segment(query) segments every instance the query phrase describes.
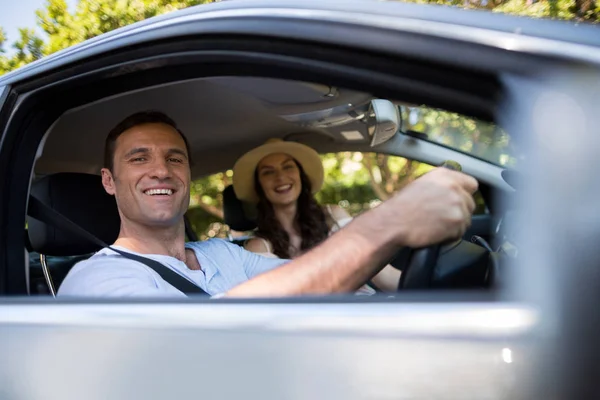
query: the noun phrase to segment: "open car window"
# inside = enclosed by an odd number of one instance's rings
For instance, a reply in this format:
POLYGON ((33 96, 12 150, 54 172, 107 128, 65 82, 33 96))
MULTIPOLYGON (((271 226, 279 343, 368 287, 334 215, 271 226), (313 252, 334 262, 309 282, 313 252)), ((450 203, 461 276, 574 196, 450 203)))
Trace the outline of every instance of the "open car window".
POLYGON ((509 134, 495 124, 451 112, 424 106, 400 106, 400 111, 402 116, 403 130, 417 132, 421 138, 465 153, 503 167, 511 168, 516 167, 522 154, 509 134))

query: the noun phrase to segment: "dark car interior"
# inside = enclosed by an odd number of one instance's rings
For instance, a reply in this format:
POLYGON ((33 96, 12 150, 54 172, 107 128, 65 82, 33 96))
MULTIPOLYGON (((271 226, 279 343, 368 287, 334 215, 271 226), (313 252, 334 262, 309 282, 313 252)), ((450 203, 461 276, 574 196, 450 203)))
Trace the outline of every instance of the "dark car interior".
MULTIPOLYGON (((108 244, 112 243, 116 240, 119 230, 119 216, 114 198, 105 192, 97 175, 78 173, 57 173, 41 178, 32 185, 31 195, 82 228, 108 244), (77 199, 71 195, 72 191, 76 186, 78 193, 77 199), (80 207, 81 201, 90 207, 80 207)), ((423 278, 414 273, 424 262, 424 251, 405 248, 400 250, 390 264, 404 272, 398 288, 406 289, 443 289, 488 288, 493 286, 495 277, 499 274, 500 255, 492 250, 467 241, 473 235, 469 231, 462 240, 456 241, 442 247, 431 281, 423 282, 423 278)), ((30 293, 40 295, 55 294, 62 281, 73 266, 78 262, 86 259, 103 247, 91 241, 85 236, 74 234, 58 224, 43 222, 35 218, 34 203, 30 203, 30 215, 26 232, 30 262, 30 293)), ((227 187, 224 192, 225 222, 233 229, 240 231, 255 229, 255 222, 246 215, 243 204, 235 196, 231 187, 227 187)), ((243 240, 234 240, 239 245, 243 245, 243 240)))

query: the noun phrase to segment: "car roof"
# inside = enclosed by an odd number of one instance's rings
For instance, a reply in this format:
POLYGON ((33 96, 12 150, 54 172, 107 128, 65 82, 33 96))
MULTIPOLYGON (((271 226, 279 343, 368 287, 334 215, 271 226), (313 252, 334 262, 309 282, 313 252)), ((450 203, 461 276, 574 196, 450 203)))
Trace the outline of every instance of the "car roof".
POLYGON ((173 118, 188 140, 193 161, 192 172, 194 177, 231 168, 234 160, 249 148, 275 137, 290 140, 299 140, 321 151, 339 151, 353 147, 357 149, 369 149, 367 127, 361 120, 349 119, 347 123, 329 128, 310 128, 286 119, 286 116, 306 115, 306 113, 319 113, 350 104, 354 107, 368 106, 373 96, 367 93, 306 82, 254 77, 217 76, 208 78, 200 78, 157 85, 107 98, 68 111, 59 118, 48 131, 42 154, 35 166, 36 174, 44 175, 59 172, 75 172, 98 173, 103 165, 103 148, 107 132, 128 115, 145 110, 160 110, 173 118), (362 140, 352 142, 344 139, 342 132, 349 130, 360 132, 362 140), (333 89, 337 95, 330 97, 324 95, 333 89))
POLYGON ((306 0, 302 2, 291 2, 283 0, 233 0, 191 7, 149 19, 109 32, 53 54, 0 77, 0 86, 12 84, 92 55, 102 54, 129 45, 137 34, 184 21, 252 17, 260 16, 278 18, 327 19, 334 20, 344 18, 358 24, 377 26, 382 23, 389 25, 390 18, 396 20, 393 29, 415 31, 419 33, 452 38, 517 50, 551 52, 556 56, 564 55, 573 58, 587 59, 585 49, 559 48, 541 42, 529 43, 526 47, 518 44, 524 38, 535 38, 600 48, 600 37, 598 28, 589 24, 580 24, 571 22, 539 19, 506 15, 479 10, 467 10, 455 7, 363 0, 359 1, 333 0, 325 2, 317 0, 306 0), (490 32, 504 33, 510 36, 490 36, 490 32), (471 29, 467 31, 460 31, 459 27, 471 29))
POLYGON ((47 132, 42 151, 35 165, 35 175, 42 176, 59 172, 77 172, 97 174, 103 166, 103 151, 106 135, 120 120, 135 112, 146 110, 159 110, 171 116, 188 139, 193 162, 191 167, 192 179, 230 169, 241 154, 273 138, 301 142, 321 153, 348 151, 388 153, 434 164, 449 159, 459 162, 464 168, 483 182, 508 189, 501 175, 503 168, 461 152, 418 139, 421 143, 417 146, 414 138, 396 134, 397 145, 386 143, 376 148, 370 147, 369 127, 360 117, 375 97, 370 93, 301 81, 245 76, 216 76, 168 83, 121 94, 71 109, 59 117, 47 132), (315 115, 321 116, 329 113, 337 123, 326 126, 306 125, 288 117, 315 115), (325 96, 329 91, 335 91, 335 96, 325 96), (401 144, 406 138, 411 144, 401 144), (340 114, 332 111, 340 108, 340 114))

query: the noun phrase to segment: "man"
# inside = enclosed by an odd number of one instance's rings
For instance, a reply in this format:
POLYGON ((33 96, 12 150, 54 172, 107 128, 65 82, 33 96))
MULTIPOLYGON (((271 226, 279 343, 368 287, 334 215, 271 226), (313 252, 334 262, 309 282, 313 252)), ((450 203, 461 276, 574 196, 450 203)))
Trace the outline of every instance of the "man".
MULTIPOLYGON (((240 296, 283 296, 348 292, 354 291, 379 271, 385 261, 401 246, 422 247, 462 236, 469 224, 475 206, 472 195, 477 188, 477 181, 464 174, 439 168, 409 185, 378 207, 359 216, 343 229, 309 252, 291 261, 268 258, 248 252, 236 245, 218 239, 186 244, 183 217, 189 205, 191 176, 188 141, 169 116, 156 112, 141 112, 128 117, 116 126, 107 136, 102 181, 106 192, 115 196, 121 220, 120 234, 113 246, 158 261, 194 282, 211 295, 240 296)), ((78 263, 69 273, 60 287, 58 295, 99 296, 185 296, 146 265, 127 259, 108 249, 103 249, 88 260, 78 263)))

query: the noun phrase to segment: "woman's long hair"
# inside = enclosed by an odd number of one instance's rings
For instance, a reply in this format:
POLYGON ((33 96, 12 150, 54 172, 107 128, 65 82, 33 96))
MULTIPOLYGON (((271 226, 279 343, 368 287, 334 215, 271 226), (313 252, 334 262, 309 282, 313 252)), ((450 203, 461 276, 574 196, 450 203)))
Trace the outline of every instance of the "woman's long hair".
MULTIPOLYGON (((297 201, 297 210, 294 223, 302 238, 300 251, 304 251, 312 248, 327 238, 329 231, 324 211, 313 196, 310 180, 299 163, 294 159, 299 171, 301 186, 301 191, 297 201)), ((283 228, 276 216, 274 212, 273 206, 266 196, 258 179, 258 174, 255 170, 254 181, 255 187, 259 200, 257 207, 257 230, 256 235, 269 241, 272 245, 274 254, 281 258, 291 259, 290 250, 290 239, 288 234, 283 228)))

